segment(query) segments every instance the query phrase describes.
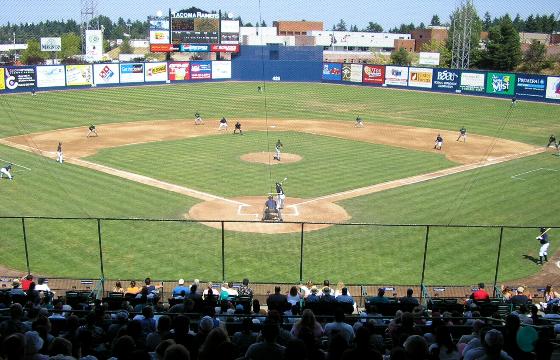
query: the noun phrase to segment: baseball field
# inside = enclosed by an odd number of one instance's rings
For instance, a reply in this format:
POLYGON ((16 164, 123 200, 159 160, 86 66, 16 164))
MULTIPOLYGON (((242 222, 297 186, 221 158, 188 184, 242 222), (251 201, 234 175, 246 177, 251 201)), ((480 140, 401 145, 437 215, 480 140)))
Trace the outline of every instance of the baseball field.
MULTIPOLYGON (((256 90, 258 83, 215 83, 85 90, 0 96, 0 160, 14 163, 14 181, 0 180, 0 245, 3 255, 0 261, 4 271, 26 269, 21 216, 57 217, 73 219, 24 219, 31 271, 35 273, 72 278, 97 278, 100 274, 99 229, 102 235, 104 275, 112 279, 152 277, 161 279, 192 278, 222 280, 222 220, 233 220, 224 224, 225 279, 236 281, 248 276, 254 282, 298 282, 302 253, 304 279, 340 281, 351 283, 415 284, 420 282, 427 226, 385 226, 369 224, 431 224, 426 259, 425 284, 470 284, 493 280, 500 237, 500 227, 460 227, 456 225, 511 225, 503 231, 498 281, 516 283, 553 280, 557 257, 543 267, 536 264, 538 226, 558 226, 560 158, 552 148, 544 149, 550 134, 560 134, 560 106, 520 101, 513 109, 508 100, 340 85, 275 83, 267 84, 264 93, 256 90), (284 223, 261 223, 263 205, 275 182, 285 179, 284 188, 288 199, 283 213, 284 223), (58 164, 54 159, 58 142, 62 142, 66 163, 58 164), (272 160, 277 139, 283 143, 281 161, 272 160), (444 139, 443 150, 433 150, 434 140, 439 133, 444 139), (230 129, 218 132, 218 119, 227 117, 230 129), (456 141, 461 126, 468 128, 467 142, 456 141), (88 125, 96 124, 99 136, 86 138, 88 125), (244 135, 232 135, 234 122, 241 122, 244 135), (141 218, 145 220, 102 220, 99 224, 94 218, 141 218), (204 125, 194 125, 194 113, 202 114, 204 125), (356 115, 364 118, 364 128, 354 127, 356 115)), ((557 230, 551 229, 551 255, 558 249, 557 230)))

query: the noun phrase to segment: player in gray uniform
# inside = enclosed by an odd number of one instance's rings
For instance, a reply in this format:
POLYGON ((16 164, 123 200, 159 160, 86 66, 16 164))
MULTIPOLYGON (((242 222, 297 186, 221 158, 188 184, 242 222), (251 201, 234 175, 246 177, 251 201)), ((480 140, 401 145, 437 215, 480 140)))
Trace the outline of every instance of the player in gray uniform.
POLYGON ((60 142, 59 141, 56 153, 57 155, 57 162, 60 162, 58 163, 62 164, 64 160, 63 156, 62 143, 60 142))
POLYGON ((228 126, 227 119, 224 117, 223 116, 219 123, 219 129, 217 130, 227 130, 228 126))
POLYGON ((195 125, 199 125, 203 124, 203 121, 200 114, 198 112, 196 113, 195 114, 195 125))
POLYGON ((548 230, 551 230, 543 227, 541 227, 540 230, 540 234, 535 238, 540 241, 539 258, 539 264, 543 266, 543 256, 546 263, 548 260, 547 256, 548 254, 547 252, 550 244, 548 238, 548 230))
POLYGON ((275 157, 274 155, 273 159, 279 161, 281 160, 281 149, 283 146, 283 145, 279 139, 278 140, 275 145, 275 157))
POLYGON ((91 124, 88 128, 89 131, 87 135, 88 139, 90 136, 94 136, 97 137, 98 135, 96 130, 96 126, 93 124, 91 124))
POLYGON ((275 185, 276 189, 277 197, 278 209, 280 209, 280 210, 284 208, 285 200, 285 194, 284 192, 282 183, 277 182, 275 185))
POLYGON ((465 127, 463 126, 459 131, 459 136, 456 141, 459 141, 462 137, 464 143, 465 142, 466 142, 467 135, 467 131, 465 127))
POLYGON ((2 179, 5 174, 9 180, 13 180, 13 177, 11 173, 12 164, 8 164, 1 168, 0 169, 0 179, 2 179))
POLYGON ((237 121, 234 127, 234 131, 233 134, 236 134, 238 131, 240 135, 243 135, 243 131, 242 131, 240 122, 238 121, 237 121))
POLYGON ((438 134, 435 141, 434 149, 441 150, 443 143, 443 139, 440 134, 438 134))
POLYGON ((552 144, 557 149, 559 148, 559 144, 556 139, 555 135, 551 134, 549 138, 549 141, 546 147, 547 148, 552 144))
POLYGON ((355 127, 362 127, 364 126, 363 122, 363 119, 359 116, 358 116, 355 121, 356 121, 355 127))

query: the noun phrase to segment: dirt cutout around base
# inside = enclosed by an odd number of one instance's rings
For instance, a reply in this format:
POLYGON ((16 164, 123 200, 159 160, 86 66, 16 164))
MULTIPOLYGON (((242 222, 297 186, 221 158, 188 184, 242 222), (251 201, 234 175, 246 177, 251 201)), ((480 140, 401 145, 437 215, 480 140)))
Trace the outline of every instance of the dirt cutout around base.
MULTIPOLYGON (((262 219, 266 197, 253 196, 230 199, 238 203, 230 202, 225 203, 219 200, 201 202, 190 209, 187 217, 203 221, 204 225, 216 228, 221 228, 221 222, 207 222, 203 220, 215 219, 237 221, 254 221, 250 223, 241 222, 237 223, 224 223, 225 230, 232 231, 273 234, 280 233, 291 233, 301 231, 301 224, 288 222, 325 222, 329 223, 344 222, 351 218, 343 207, 328 201, 317 201, 309 202, 304 199, 286 197, 284 209, 280 210, 283 222, 263 222, 262 219)), ((321 229, 331 226, 330 224, 305 224, 304 231, 312 231, 321 229)))
POLYGON ((280 161, 275 158, 275 152, 262 152, 252 153, 245 154, 240 157, 241 160, 252 163, 259 163, 269 165, 274 165, 290 163, 299 162, 304 158, 301 156, 296 154, 286 153, 282 153, 280 161))

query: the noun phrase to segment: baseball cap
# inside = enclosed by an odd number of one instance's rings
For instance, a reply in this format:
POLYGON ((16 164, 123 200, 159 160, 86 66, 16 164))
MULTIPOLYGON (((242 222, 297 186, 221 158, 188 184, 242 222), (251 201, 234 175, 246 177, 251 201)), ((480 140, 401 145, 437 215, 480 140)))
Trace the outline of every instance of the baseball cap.
POLYGON ((521 293, 524 292, 524 287, 521 286, 517 288, 517 292, 521 293))
POLYGON ((185 280, 183 279, 179 279, 178 282, 179 285, 183 285, 185 282, 185 280))
POLYGON ((213 323, 213 319, 209 316, 204 316, 201 320, 199 326, 202 330, 208 331, 212 330, 214 324, 213 323))

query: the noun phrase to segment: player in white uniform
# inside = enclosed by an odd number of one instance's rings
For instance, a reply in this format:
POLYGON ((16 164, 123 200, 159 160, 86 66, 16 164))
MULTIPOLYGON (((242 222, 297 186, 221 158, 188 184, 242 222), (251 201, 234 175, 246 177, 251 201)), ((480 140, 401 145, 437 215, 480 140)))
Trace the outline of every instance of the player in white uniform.
POLYGON ((3 178, 4 175, 6 175, 8 179, 13 180, 13 177, 11 173, 12 164, 8 164, 1 168, 0 169, 0 179, 3 178))
POLYGON ((196 113, 195 114, 195 125, 199 125, 203 124, 203 121, 200 114, 198 112, 196 113))
POLYGON ((355 127, 362 127, 364 126, 363 122, 363 119, 359 116, 358 116, 355 121, 356 121, 355 127))
POLYGON ((63 156, 62 143, 60 142, 59 141, 56 153, 57 157, 57 163, 58 161, 61 165, 62 164, 64 160, 63 156))
POLYGON ((221 117, 223 118, 221 119, 219 125, 219 129, 217 130, 227 130, 228 126, 227 121, 225 117, 221 117))
POLYGON ((275 156, 272 158, 275 160, 280 161, 281 155, 281 149, 283 146, 283 145, 279 139, 275 145, 275 156))
POLYGON ((535 239, 539 240, 539 241, 541 245, 539 251, 539 262, 541 266, 543 263, 543 256, 546 263, 548 260, 547 256, 548 254, 548 249, 550 244, 548 238, 548 231, 546 228, 542 227, 540 229, 540 235, 535 239))
POLYGON ((435 141, 434 149, 441 150, 443 142, 443 139, 439 133, 435 141))
POLYGON ((467 131, 465 127, 462 127, 459 131, 459 135, 456 141, 459 141, 462 137, 464 143, 465 142, 466 142, 467 135, 467 131))
POLYGON ((277 181, 276 185, 277 201, 278 205, 278 209, 280 210, 284 208, 285 200, 286 197, 284 192, 282 183, 278 183, 277 181))

